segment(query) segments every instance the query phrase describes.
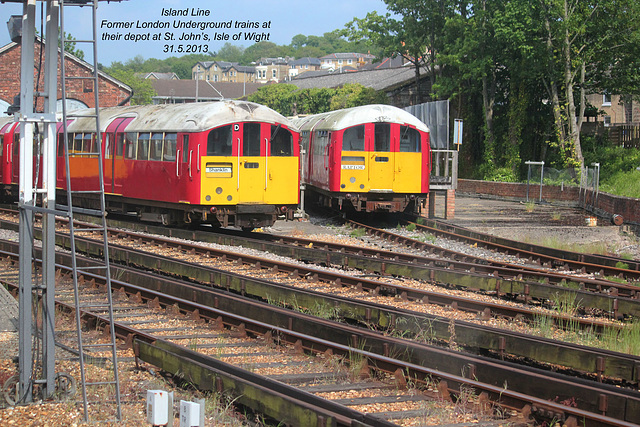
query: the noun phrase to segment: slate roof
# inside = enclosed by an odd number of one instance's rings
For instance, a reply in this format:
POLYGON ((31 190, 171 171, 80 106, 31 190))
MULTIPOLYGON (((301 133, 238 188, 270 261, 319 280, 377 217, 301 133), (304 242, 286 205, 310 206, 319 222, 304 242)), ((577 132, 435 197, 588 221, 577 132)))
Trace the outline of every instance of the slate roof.
MULTIPOLYGON (((316 88, 331 88, 340 86, 349 83, 359 83, 366 87, 372 88, 376 90, 383 90, 395 87, 415 78, 415 70, 411 67, 403 67, 401 68, 386 68, 362 71, 319 75, 309 75, 316 72, 310 71, 288 82, 295 85, 301 89, 316 88)), ((422 75, 427 76, 425 70, 422 75)))
MULTIPOLYGON (((198 83, 198 95, 199 99, 219 99, 221 96, 227 99, 236 99, 240 98, 244 95, 249 95, 264 85, 259 83, 208 82, 201 79, 198 83)), ((196 80, 153 80, 151 83, 158 97, 167 98, 173 97, 179 99, 195 99, 196 87, 196 80)))

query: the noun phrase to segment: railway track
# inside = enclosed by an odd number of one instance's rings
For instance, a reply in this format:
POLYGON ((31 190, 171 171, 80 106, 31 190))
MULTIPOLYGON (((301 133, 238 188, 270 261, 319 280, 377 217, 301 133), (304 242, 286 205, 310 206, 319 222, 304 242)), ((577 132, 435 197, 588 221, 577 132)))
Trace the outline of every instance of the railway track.
MULTIPOLYGON (((150 274, 130 271, 128 279, 138 276, 142 282, 153 282, 160 291, 119 281, 114 281, 118 309, 128 324, 119 321, 116 333, 135 347, 137 357, 175 373, 179 370, 188 381, 204 389, 234 391, 244 405, 244 398, 261 402, 271 402, 275 399, 285 405, 286 415, 273 413, 282 405, 267 405, 273 419, 291 421, 298 425, 335 425, 353 425, 354 419, 364 425, 392 425, 385 418, 395 419, 400 415, 392 410, 379 410, 385 401, 424 402, 427 397, 438 402, 452 400, 458 404, 464 401, 480 413, 499 414, 499 418, 515 409, 540 420, 561 420, 569 425, 577 425, 578 420, 585 425, 632 425, 624 419, 638 416, 632 412, 639 408, 637 392, 529 368, 523 368, 504 362, 497 363, 449 350, 439 349, 403 339, 385 336, 375 331, 336 323, 221 292, 156 276, 150 279, 150 274), (150 307, 166 309, 172 319, 188 316, 186 329, 192 329, 202 318, 215 329, 227 334, 227 328, 233 328, 236 337, 257 336, 269 344, 287 345, 299 353, 320 354, 324 366, 328 356, 345 359, 352 373, 344 377, 336 373, 335 365, 331 365, 331 377, 339 382, 349 377, 348 385, 328 381, 327 375, 319 375, 316 365, 305 374, 296 376, 297 382, 306 377, 307 384, 321 378, 329 384, 311 386, 306 390, 281 384, 286 375, 277 377, 277 384, 256 374, 260 368, 254 365, 251 372, 221 363, 205 355, 205 348, 220 349, 215 343, 208 344, 198 339, 214 332, 183 332, 184 326, 169 328, 164 320, 140 320, 150 307), (316 398, 308 391, 355 390, 362 387, 385 390, 382 395, 331 402, 316 398), (526 396, 521 388, 526 385, 538 395, 573 396, 578 407, 567 406, 547 398, 526 396), (256 389, 270 389, 272 385, 279 397, 256 396, 256 389), (425 386, 416 394, 403 392, 408 383, 425 386), (360 411, 339 407, 354 402, 360 403, 360 411), (133 308, 124 302, 132 304, 145 312, 139 317, 133 308), (197 304, 181 296, 197 296, 197 304), (540 377, 553 391, 541 386, 540 377), (368 380, 354 380, 354 375, 368 380), (473 400, 467 400, 470 389, 473 400), (182 345, 169 342, 177 339, 182 345), (289 394, 299 398, 290 400, 289 394), (364 406, 368 402, 376 408, 364 406), (203 351, 195 350, 200 345, 203 351)), ((83 313, 95 322, 104 323, 98 313, 83 313)), ((100 277, 85 277, 83 282, 93 285, 100 282, 100 277)), ((290 354, 288 349, 285 356, 269 356, 280 364, 290 354)), ((404 417, 417 414, 404 408, 404 417)), ((239 345, 243 352, 255 344, 239 345)), ((236 343, 223 345, 226 350, 236 343)))
MULTIPOLYGON (((594 350, 591 356, 585 356, 590 352, 580 347, 570 350, 562 347, 562 356, 551 360, 538 349, 560 347, 556 340, 543 345, 531 337, 524 337, 518 342, 515 336, 493 332, 480 333, 478 329, 474 331, 462 322, 456 320, 455 325, 457 339, 455 344, 461 349, 490 355, 495 358, 521 362, 529 358, 548 363, 546 369, 555 364, 553 369, 563 371, 576 370, 588 381, 628 386, 637 391, 638 361, 631 357, 626 361, 620 362, 624 357, 594 350), (584 366, 571 365, 577 360, 589 360, 584 366), (527 347, 531 354, 517 352, 517 347, 527 347), (482 337, 474 342, 464 337, 482 337)), ((218 257, 223 261, 236 257, 235 265, 250 264, 262 277, 268 269, 270 273, 285 274, 294 278, 303 277, 306 281, 316 285, 325 284, 330 288, 347 288, 349 292, 369 289, 369 294, 376 295, 386 294, 403 303, 419 300, 418 306, 431 302, 428 296, 417 297, 405 286, 397 286, 394 291, 389 291, 392 287, 388 283, 357 277, 351 282, 339 275, 330 277, 325 272, 312 268, 306 270, 299 265, 274 264, 270 261, 253 258, 246 255, 220 254, 216 255, 208 248, 193 247, 184 242, 178 242, 175 250, 193 261, 200 257, 207 259, 218 257)), ((338 307, 340 312, 349 313, 345 320, 365 325, 380 330, 394 329, 398 336, 407 336, 411 332, 414 340, 424 335, 425 325, 429 325, 429 331, 435 331, 429 341, 433 343, 442 342, 450 346, 451 336, 449 320, 422 317, 414 312, 406 313, 398 309, 383 308, 374 304, 350 305, 338 298, 331 300, 331 305, 338 307)), ((165 270, 170 274, 186 276, 203 283, 212 283, 227 290, 291 306, 291 300, 277 295, 292 295, 291 286, 286 285, 279 291, 271 284, 262 284, 249 278, 237 278, 217 274, 210 270, 199 273, 194 265, 186 266, 175 266, 165 269, 165 261, 159 261, 157 256, 151 256, 146 262, 136 250, 126 255, 117 255, 121 261, 151 268, 165 270)), ((327 304, 325 296, 295 290, 296 305, 311 307, 315 304, 327 304)), ((138 246, 149 249, 151 240, 146 236, 133 233, 131 237, 138 246)), ((467 308, 488 318, 492 309, 467 308)), ((326 263, 328 251, 315 241, 314 249, 323 254, 326 263)), ((167 248, 174 244, 164 240, 156 245, 167 248)), ((194 231, 172 230, 173 234, 182 233, 193 235, 194 231)), ((265 242, 257 242, 258 250, 264 250, 265 242)), ((458 303, 448 302, 449 306, 455 307, 458 303)), ((285 247, 293 247, 291 243, 285 243, 285 247)), ((601 402, 599 407, 608 406, 601 402)), ((125 234, 119 231, 113 234, 125 234)), ((465 308, 461 302, 459 307, 465 308)))

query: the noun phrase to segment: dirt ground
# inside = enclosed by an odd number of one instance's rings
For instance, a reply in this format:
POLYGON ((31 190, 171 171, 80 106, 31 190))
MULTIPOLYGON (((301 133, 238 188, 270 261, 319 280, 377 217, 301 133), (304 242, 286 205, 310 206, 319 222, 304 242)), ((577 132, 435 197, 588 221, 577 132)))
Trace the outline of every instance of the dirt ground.
POLYGON ((501 237, 536 244, 574 250, 583 250, 587 252, 607 252, 620 256, 629 256, 635 259, 640 259, 640 239, 629 231, 628 227, 613 225, 608 219, 596 218, 596 225, 592 225, 594 216, 584 210, 557 204, 543 203, 529 203, 457 196, 456 201, 455 217, 449 221, 454 224, 501 237))

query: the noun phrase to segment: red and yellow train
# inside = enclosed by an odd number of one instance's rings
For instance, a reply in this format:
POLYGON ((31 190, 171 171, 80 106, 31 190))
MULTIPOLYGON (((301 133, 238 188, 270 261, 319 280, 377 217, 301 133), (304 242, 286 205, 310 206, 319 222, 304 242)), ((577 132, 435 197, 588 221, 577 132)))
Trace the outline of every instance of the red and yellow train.
POLYGON ((429 177, 431 169, 431 159, 429 133, 428 127, 413 115, 396 107, 385 105, 367 105, 299 118, 293 121, 301 132, 302 160, 302 179, 307 194, 311 192, 316 201, 322 205, 346 211, 367 212, 420 212, 429 190, 429 177))
MULTIPOLYGON (((73 191, 94 190, 99 172, 98 161, 103 162, 106 205, 109 212, 135 213, 140 219, 168 224, 183 223, 208 223, 218 226, 235 226, 247 229, 272 225, 280 215, 292 219, 299 202, 299 133, 288 119, 265 106, 248 102, 225 100, 217 102, 101 108, 99 115, 102 149, 101 157, 88 154, 96 151, 96 124, 92 109, 76 111, 69 118, 67 127, 71 185, 73 191)), ((18 183, 19 125, 7 118, 0 120, 0 182, 5 194, 16 194, 18 183)), ((63 126, 58 124, 57 188, 66 191, 63 126)), ((88 194, 81 202, 85 207, 99 208, 98 200, 88 194)))

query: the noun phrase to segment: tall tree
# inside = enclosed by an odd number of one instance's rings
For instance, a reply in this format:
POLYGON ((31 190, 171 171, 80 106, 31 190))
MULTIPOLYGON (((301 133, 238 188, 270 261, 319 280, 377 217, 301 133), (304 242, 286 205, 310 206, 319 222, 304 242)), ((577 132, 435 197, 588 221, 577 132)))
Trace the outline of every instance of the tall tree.
POLYGON ((379 47, 382 55, 390 57, 401 56, 414 67, 417 93, 413 103, 419 103, 424 101, 421 96, 421 72, 426 69, 430 74, 432 83, 436 82, 439 71, 436 65, 437 58, 442 46, 442 38, 445 22, 453 14, 453 2, 449 0, 384 0, 390 12, 380 16, 377 12, 370 12, 363 19, 356 18, 348 24, 345 32, 351 40, 367 40, 373 45, 379 47))

